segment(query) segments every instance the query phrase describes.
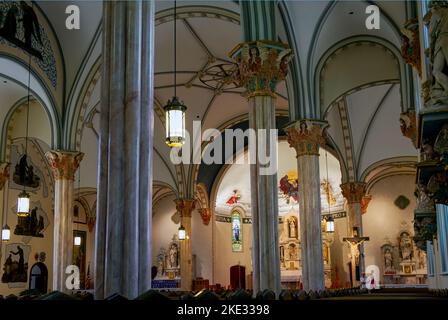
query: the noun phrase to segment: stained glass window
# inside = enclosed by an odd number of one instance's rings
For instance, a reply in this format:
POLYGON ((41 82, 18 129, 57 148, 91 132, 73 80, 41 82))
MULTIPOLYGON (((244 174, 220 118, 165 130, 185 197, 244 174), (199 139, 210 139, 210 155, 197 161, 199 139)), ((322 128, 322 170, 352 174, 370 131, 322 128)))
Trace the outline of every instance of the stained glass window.
POLYGON ((241 214, 237 211, 233 211, 232 214, 232 251, 235 252, 241 252, 242 250, 242 223, 241 214))

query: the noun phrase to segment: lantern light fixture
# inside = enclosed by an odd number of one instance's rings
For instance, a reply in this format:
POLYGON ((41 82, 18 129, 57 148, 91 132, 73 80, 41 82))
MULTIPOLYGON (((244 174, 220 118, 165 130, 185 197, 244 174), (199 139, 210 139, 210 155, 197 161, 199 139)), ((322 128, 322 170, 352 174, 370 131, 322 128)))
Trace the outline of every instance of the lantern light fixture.
POLYGON ((183 102, 180 101, 177 96, 177 58, 176 60, 177 52, 177 27, 176 22, 177 18, 176 7, 176 1, 174 1, 174 47, 174 90, 174 94, 171 100, 169 100, 164 108, 165 114, 166 140, 166 144, 171 148, 176 147, 180 147, 184 144, 185 140, 185 117, 186 107, 183 102))
POLYGON ((30 195, 24 190, 18 195, 17 208, 17 215, 20 217, 25 217, 29 215, 30 203, 30 195))
MULTIPOLYGON (((31 71, 31 54, 29 54, 28 73, 27 99, 26 123, 25 142, 25 153, 21 160, 19 164, 21 167, 20 169, 24 171, 28 169, 28 165, 27 161, 28 155, 29 118, 30 106, 30 93, 31 71)), ((23 191, 18 195, 17 206, 17 215, 20 217, 24 217, 29 216, 30 212, 30 195, 26 192, 27 180, 29 180, 29 177, 24 179, 23 184, 23 191)))
POLYGON ((185 240, 186 238, 186 233, 185 228, 181 225, 178 230, 178 239, 181 240, 185 240))
POLYGON ((5 224, 2 229, 2 241, 5 242, 9 241, 10 239, 11 234, 10 227, 6 224, 5 224))
POLYGON ((334 233, 335 229, 334 231, 334 220, 331 215, 326 218, 326 232, 329 233, 334 233))

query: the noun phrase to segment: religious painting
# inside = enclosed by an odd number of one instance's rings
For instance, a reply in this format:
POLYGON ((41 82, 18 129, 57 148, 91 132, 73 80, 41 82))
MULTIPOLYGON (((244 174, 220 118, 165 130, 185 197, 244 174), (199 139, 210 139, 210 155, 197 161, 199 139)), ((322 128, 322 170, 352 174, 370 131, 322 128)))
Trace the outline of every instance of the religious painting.
MULTIPOLYGON (((46 197, 50 194, 45 181, 44 175, 39 165, 39 160, 34 157, 25 154, 25 141, 21 142, 17 142, 11 146, 11 160, 13 170, 10 176, 10 189, 23 190, 25 187, 27 192, 36 192, 42 188, 43 196, 46 197)), ((28 141, 30 145, 34 141, 28 141)), ((32 149, 29 146, 28 149, 32 149)))
POLYGON ((80 245, 74 245, 73 248, 73 264, 77 266, 78 266, 80 273, 80 281, 81 289, 84 289, 84 287, 86 276, 86 231, 74 230, 73 233, 74 238, 76 237, 80 237, 81 241, 80 245))
POLYGON ((12 4, 5 13, 0 12, 0 37, 2 37, 14 45, 20 48, 30 54, 42 60, 42 54, 33 46, 38 43, 42 46, 41 32, 37 16, 32 6, 28 5, 25 1, 20 1, 20 4, 16 3, 12 4))
POLYGON ((290 171, 281 178, 279 184, 279 188, 281 192, 282 197, 285 199, 287 204, 293 203, 297 203, 298 201, 298 175, 296 171, 292 170, 293 171, 290 171))
POLYGON ((31 246, 20 243, 11 243, 6 246, 5 254, 6 258, 3 266, 2 283, 20 283, 19 286, 10 285, 10 287, 23 287, 28 280, 28 262, 29 254, 31 250, 31 246))
POLYGON ((241 214, 237 211, 233 211, 232 214, 232 251, 235 252, 241 252, 242 250, 242 228, 241 230, 242 223, 241 214))
POLYGON ((44 218, 47 216, 43 213, 42 209, 36 206, 31 209, 31 213, 27 216, 18 216, 18 223, 15 228, 14 234, 35 237, 44 238, 43 232, 45 228, 44 218))
POLYGON ((18 162, 16 163, 15 168, 13 175, 13 181, 18 185, 33 188, 38 188, 40 181, 40 177, 35 174, 34 167, 30 162, 29 164, 28 158, 26 154, 25 154, 20 157, 18 162))
POLYGON ((230 205, 237 204, 239 199, 241 198, 240 192, 237 190, 233 190, 233 194, 232 195, 226 202, 226 204, 230 205))

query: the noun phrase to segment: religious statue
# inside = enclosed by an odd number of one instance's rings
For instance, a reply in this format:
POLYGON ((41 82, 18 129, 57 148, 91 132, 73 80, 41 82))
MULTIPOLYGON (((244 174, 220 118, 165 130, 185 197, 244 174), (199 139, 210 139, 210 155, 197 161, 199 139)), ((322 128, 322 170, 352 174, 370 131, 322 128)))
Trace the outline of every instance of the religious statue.
POLYGON ((430 198, 429 193, 427 188, 424 184, 420 183, 418 183, 416 189, 415 194, 417 198, 417 207, 415 211, 418 212, 434 212, 435 210, 434 203, 432 199, 430 198))
POLYGON ((165 265, 166 253, 164 248, 161 248, 159 253, 157 257, 157 277, 161 277, 164 275, 165 271, 165 265))
POLYGON ((176 244, 174 243, 172 243, 169 249, 169 258, 168 256, 169 266, 171 268, 177 268, 178 266, 178 248, 176 244))
POLYGON ((412 257, 412 241, 408 233, 407 232, 403 232, 400 237, 400 249, 401 253, 402 261, 411 261, 412 257))
POLYGON ((390 248, 386 248, 384 252, 384 257, 385 273, 389 272, 394 271, 393 258, 393 256, 390 248))
POLYGON ((294 244, 290 244, 288 248, 289 260, 295 260, 296 258, 296 248, 294 244))
POLYGON ((430 91, 431 105, 443 104, 445 105, 448 99, 448 72, 447 74, 448 60, 448 7, 446 1, 432 1, 430 5, 430 13, 424 18, 429 30, 430 40, 429 58, 432 69, 432 77, 429 90, 430 91))
POLYGON ((448 156, 448 124, 444 124, 442 128, 438 134, 434 144, 434 149, 437 153, 441 155, 442 159, 446 159, 448 156))
POLYGON ((297 238, 297 234, 296 221, 294 218, 290 218, 288 221, 289 227, 289 237, 292 238, 297 238))

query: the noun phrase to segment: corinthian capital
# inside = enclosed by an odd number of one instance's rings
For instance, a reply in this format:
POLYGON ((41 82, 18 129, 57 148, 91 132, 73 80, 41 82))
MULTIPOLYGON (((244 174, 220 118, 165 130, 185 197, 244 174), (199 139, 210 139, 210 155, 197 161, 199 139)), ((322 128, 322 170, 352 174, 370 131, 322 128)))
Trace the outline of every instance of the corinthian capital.
POLYGON ((248 98, 254 96, 265 96, 267 95, 275 97, 275 89, 278 82, 284 80, 286 76, 288 64, 292 55, 291 49, 286 45, 280 42, 264 41, 249 42, 241 43, 229 53, 229 56, 235 60, 238 68, 233 75, 234 81, 247 89, 246 94, 248 98))
POLYGON ((75 173, 78 168, 81 161, 83 159, 84 153, 78 152, 64 151, 59 150, 55 151, 49 151, 45 154, 48 161, 53 172, 55 179, 75 180, 75 173))
POLYGON ((346 198, 349 203, 362 203, 363 199, 364 198, 366 194, 366 189, 367 187, 366 183, 360 182, 348 182, 340 185, 342 191, 342 195, 346 198))
POLYGON ((175 202, 176 206, 176 210, 177 210, 181 217, 191 217, 192 213, 192 212, 195 208, 195 200, 191 199, 176 199, 175 202))
POLYGON ((325 144, 325 136, 324 138, 326 127, 329 125, 325 122, 319 121, 304 120, 296 122, 286 128, 287 138, 289 145, 296 150, 297 157, 304 155, 319 155, 319 147, 325 144))

